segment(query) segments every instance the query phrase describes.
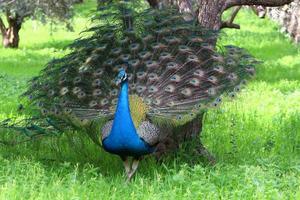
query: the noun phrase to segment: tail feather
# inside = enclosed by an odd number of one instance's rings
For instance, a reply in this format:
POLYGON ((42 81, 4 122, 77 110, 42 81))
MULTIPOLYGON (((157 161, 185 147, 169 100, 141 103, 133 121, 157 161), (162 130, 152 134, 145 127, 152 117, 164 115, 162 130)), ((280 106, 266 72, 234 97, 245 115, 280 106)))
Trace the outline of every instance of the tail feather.
POLYGON ((62 119, 72 117, 90 121, 95 119, 113 117, 118 95, 118 88, 114 85, 113 80, 120 69, 125 68, 129 76, 130 94, 140 96, 147 105, 148 117, 179 120, 181 118, 192 118, 203 109, 220 104, 220 94, 227 93, 233 95, 241 83, 250 76, 254 74, 256 61, 243 50, 229 45, 222 51, 218 53, 211 43, 218 35, 217 33, 198 26, 196 21, 185 21, 183 14, 179 14, 175 9, 156 10, 150 9, 137 12, 132 9, 130 3, 109 4, 95 20, 100 18, 106 23, 87 29, 94 35, 76 40, 71 46, 73 52, 63 58, 51 61, 38 77, 33 78, 28 90, 24 95, 29 96, 32 102, 38 104, 43 114, 53 116, 58 116, 62 119))

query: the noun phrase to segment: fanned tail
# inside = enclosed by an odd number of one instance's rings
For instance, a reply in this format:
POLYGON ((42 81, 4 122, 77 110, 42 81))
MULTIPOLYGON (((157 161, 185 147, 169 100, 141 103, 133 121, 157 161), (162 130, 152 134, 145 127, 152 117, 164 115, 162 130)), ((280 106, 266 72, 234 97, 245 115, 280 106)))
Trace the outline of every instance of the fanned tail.
POLYGON ((130 90, 130 94, 138 96, 147 106, 146 113, 148 117, 156 119, 189 120, 193 118, 204 109, 213 106, 217 106, 222 100, 221 95, 227 93, 233 97, 248 78, 254 74, 254 66, 257 62, 243 50, 232 46, 227 46, 221 51, 217 51, 213 45, 219 33, 200 27, 195 20, 185 21, 185 14, 179 14, 177 10, 173 8, 160 10, 148 9, 141 11, 134 10, 132 2, 119 2, 115 3, 108 3, 100 9, 100 15, 94 18, 94 21, 101 19, 98 25, 87 30, 92 35, 78 39, 71 45, 72 53, 62 58, 50 61, 40 75, 32 79, 28 91, 23 95, 29 97, 31 104, 40 111, 44 117, 64 121, 66 125, 77 127, 99 120, 108 120, 113 118, 119 90, 114 83, 115 77, 120 69, 125 69, 128 75, 130 90))

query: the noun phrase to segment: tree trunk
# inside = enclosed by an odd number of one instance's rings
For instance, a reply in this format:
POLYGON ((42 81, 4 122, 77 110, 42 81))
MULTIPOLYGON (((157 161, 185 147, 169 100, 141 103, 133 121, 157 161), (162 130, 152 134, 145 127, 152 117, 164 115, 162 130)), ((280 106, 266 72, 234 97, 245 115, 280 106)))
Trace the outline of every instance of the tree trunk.
POLYGON ((2 42, 4 47, 7 48, 18 48, 19 44, 19 30, 14 27, 11 27, 7 28, 6 32, 3 36, 3 42, 2 42))
MULTIPOLYGON (((227 24, 222 23, 222 15, 224 11, 232 7, 239 6, 249 5, 250 6, 255 6, 260 9, 266 7, 276 7, 291 3, 294 0, 147 0, 150 6, 154 8, 167 7, 165 6, 177 5, 179 12, 190 13, 192 17, 197 17, 199 24, 204 27, 213 30, 219 30, 222 28, 238 28, 239 26, 235 24, 231 23, 226 25, 227 24), (197 8, 196 15, 194 12, 193 8, 197 8)), ((264 12, 259 12, 263 17, 264 12)))
POLYGON ((197 13, 199 23, 204 27, 207 28, 214 30, 218 30, 221 28, 222 22, 222 18, 221 20, 223 10, 222 9, 224 5, 221 3, 217 1, 207 0, 199 0, 198 3, 199 7, 197 13))
MULTIPOLYGON (((219 30, 221 27, 222 22, 221 20, 224 4, 222 1, 208 0, 198 0, 197 3, 199 5, 195 17, 197 17, 200 25, 206 28, 208 28, 214 30, 219 30)), ((190 12, 192 16, 194 16, 192 2, 191 0, 165 0, 161 1, 153 0, 147 0, 150 6, 154 8, 160 7, 162 6, 158 4, 163 4, 163 6, 173 5, 177 5, 180 12, 186 12, 184 13, 190 12)))
POLYGON ((19 32, 20 31, 22 24, 22 20, 17 16, 15 17, 7 16, 8 25, 9 26, 1 31, 3 40, 2 43, 5 48, 18 48, 19 46, 19 39, 20 41, 19 32))

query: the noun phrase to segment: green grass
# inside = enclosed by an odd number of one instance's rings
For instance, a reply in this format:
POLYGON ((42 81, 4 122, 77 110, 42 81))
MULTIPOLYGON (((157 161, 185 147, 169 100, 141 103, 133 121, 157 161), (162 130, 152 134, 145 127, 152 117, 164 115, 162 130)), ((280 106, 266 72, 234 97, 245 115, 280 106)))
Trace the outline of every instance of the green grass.
MULTIPOLYGON (((65 137, 60 141, 60 145, 54 145, 49 147, 49 143, 57 138, 49 138, 46 142, 40 141, 15 148, 0 146, 0 199, 184 199, 300 199, 300 48, 294 45, 285 37, 278 32, 278 28, 276 24, 267 20, 260 20, 250 12, 244 11, 239 14, 237 21, 242 26, 242 30, 225 30, 219 44, 232 44, 246 48, 253 55, 264 62, 257 70, 257 75, 234 101, 227 101, 220 108, 211 110, 205 115, 203 135, 203 142, 216 157, 218 161, 215 166, 206 166, 194 155, 189 157, 189 151, 182 150, 165 161, 161 164, 157 163, 152 159, 147 159, 143 161, 133 182, 129 184, 125 184, 122 164, 119 159, 104 152, 93 144, 84 136, 78 136, 79 141, 73 141, 73 145, 68 145, 65 137)), ((16 115, 16 108, 18 104, 17 96, 25 89, 26 80, 38 73, 51 58, 61 56, 66 53, 63 47, 77 37, 80 31, 89 25, 90 10, 96 5, 91 0, 76 8, 79 12, 74 20, 75 26, 75 32, 67 32, 62 26, 58 26, 55 32, 49 34, 50 27, 41 25, 32 21, 27 21, 21 32, 21 46, 19 50, 9 50, 0 48, 0 75, 6 74, 4 78, 0 78, 0 119, 16 115), (32 30, 33 24, 38 24, 36 29, 32 30)))

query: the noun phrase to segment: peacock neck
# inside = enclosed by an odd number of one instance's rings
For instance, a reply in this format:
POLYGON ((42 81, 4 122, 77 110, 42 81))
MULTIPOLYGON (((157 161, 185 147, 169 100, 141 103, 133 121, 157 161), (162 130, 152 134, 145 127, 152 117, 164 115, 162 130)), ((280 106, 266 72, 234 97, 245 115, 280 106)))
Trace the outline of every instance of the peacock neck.
POLYGON ((121 84, 121 88, 119 93, 118 102, 112 127, 110 134, 103 141, 103 146, 107 151, 123 156, 128 156, 139 157, 142 155, 147 154, 153 152, 154 149, 149 146, 145 141, 141 139, 133 122, 130 111, 129 101, 128 82, 126 81, 121 84))
POLYGON ((130 109, 129 101, 128 86, 128 81, 125 81, 121 83, 121 89, 119 95, 117 107, 114 120, 114 123, 121 125, 132 127, 134 128, 133 120, 132 119, 130 109))

